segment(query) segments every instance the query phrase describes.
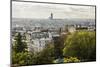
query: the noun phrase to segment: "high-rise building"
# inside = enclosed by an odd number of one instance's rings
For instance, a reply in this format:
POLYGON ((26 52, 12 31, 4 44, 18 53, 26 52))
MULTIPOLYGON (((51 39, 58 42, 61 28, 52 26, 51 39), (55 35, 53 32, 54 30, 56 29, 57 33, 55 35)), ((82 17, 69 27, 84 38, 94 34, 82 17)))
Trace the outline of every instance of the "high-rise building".
POLYGON ((52 20, 53 18, 53 14, 52 12, 49 18, 50 19, 52 20))

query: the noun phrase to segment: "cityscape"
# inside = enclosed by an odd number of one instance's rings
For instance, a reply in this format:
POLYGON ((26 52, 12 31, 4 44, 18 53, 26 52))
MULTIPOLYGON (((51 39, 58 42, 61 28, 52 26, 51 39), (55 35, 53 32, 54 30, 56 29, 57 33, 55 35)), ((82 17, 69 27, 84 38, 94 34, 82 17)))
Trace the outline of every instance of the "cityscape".
MULTIPOLYGON (((21 26, 16 24, 16 26, 12 28, 12 36, 16 34, 14 33, 16 33, 20 32, 22 36, 24 33, 26 36, 27 41, 28 45, 29 51, 33 51, 33 49, 36 51, 41 51, 45 46, 48 42, 52 42, 53 38, 58 37, 62 36, 60 35, 66 35, 69 31, 70 33, 81 30, 82 29, 84 31, 95 31, 95 23, 91 22, 88 22, 84 23, 84 22, 80 24, 76 24, 64 25, 61 27, 57 27, 50 25, 51 27, 46 28, 45 26, 41 26, 41 24, 36 23, 38 24, 36 24, 32 27, 25 26, 21 26)), ((59 21, 59 19, 53 19, 53 15, 52 12, 48 20, 51 20, 54 24, 55 20, 57 20, 59 21)), ((14 38, 13 41, 11 42, 14 42, 14 38)))
MULTIPOLYGON (((67 63, 85 62, 92 61, 96 61, 96 36, 95 34, 96 30, 96 26, 95 17, 89 18, 57 18, 59 15, 58 16, 56 12, 55 14, 55 11, 57 11, 53 8, 52 9, 55 10, 53 13, 53 11, 49 12, 46 16, 45 18, 38 18, 34 18, 34 15, 33 18, 23 18, 20 14, 18 15, 17 11, 16 14, 13 12, 13 15, 15 15, 13 18, 12 16, 12 27, 11 31, 12 45, 12 66, 20 66, 33 65, 50 64, 67 63), (86 52, 85 54, 82 52, 86 52), (18 60, 16 59, 21 58, 18 60), (93 50, 93 51, 91 50, 92 48, 93 50), (16 15, 17 17, 15 17, 16 15)), ((44 7, 46 12, 46 8, 48 9, 49 8, 51 9, 52 8, 49 7, 44 7)), ((24 9, 25 9, 29 7, 27 5, 24 9)), ((11 8, 14 9, 11 11, 15 11, 14 10, 15 8, 11 8)), ((93 7, 91 6, 86 6, 89 7, 93 7)), ((33 14, 35 11, 33 8, 34 11, 33 14)), ((59 9, 58 13, 60 11, 59 9)), ((95 14, 94 12, 93 16, 95 14)), ((63 15, 62 15, 63 17, 65 16, 63 15)), ((27 17, 26 14, 25 16, 27 17)), ((89 17, 91 16, 90 14, 89 17)), ((35 4, 34 2, 33 4, 35 4)), ((36 7, 35 9, 37 9, 36 7)), ((21 12, 20 10, 19 12, 21 12)), ((38 17, 38 15, 36 16, 38 17)), ((15 4, 15 1, 14 2, 15 4)), ((25 4, 24 5, 25 7, 25 4)), ((42 9, 41 10, 42 12, 42 9)), ((47 10, 48 11, 50 10, 47 10)))

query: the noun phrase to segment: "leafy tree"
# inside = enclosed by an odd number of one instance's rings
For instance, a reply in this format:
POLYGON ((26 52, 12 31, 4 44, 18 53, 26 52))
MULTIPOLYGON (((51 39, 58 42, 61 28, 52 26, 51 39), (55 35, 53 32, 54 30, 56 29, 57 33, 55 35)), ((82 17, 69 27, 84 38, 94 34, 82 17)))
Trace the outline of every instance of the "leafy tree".
POLYGON ((21 65, 25 65, 26 64, 25 61, 27 55, 28 54, 23 52, 19 53, 13 52, 12 55, 12 64, 16 65, 14 64, 21 65))
POLYGON ((59 58, 63 58, 63 53, 64 41, 63 43, 64 39, 63 36, 61 37, 53 37, 54 45, 54 47, 55 59, 59 58))
POLYGON ((27 47, 27 45, 25 41, 25 35, 22 36, 19 32, 17 35, 16 33, 15 40, 15 44, 13 44, 13 48, 15 52, 21 52, 26 51, 27 47))
POLYGON ((54 57, 54 46, 50 44, 51 45, 47 45, 43 50, 38 53, 35 54, 33 59, 33 61, 34 59, 33 64, 48 64, 53 63, 54 57))
POLYGON ((54 58, 54 45, 50 44, 46 45, 44 49, 43 50, 39 52, 34 54, 31 52, 26 51, 27 48, 25 40, 25 35, 23 38, 22 36, 19 32, 15 37, 15 44, 13 45, 12 58, 12 65, 22 66, 23 65, 29 65, 42 64, 48 64, 53 62, 54 58))
POLYGON ((27 52, 18 52, 20 53, 13 52, 12 55, 12 64, 15 65, 19 66, 26 65, 32 65, 33 63, 33 62, 34 58, 33 60, 34 54, 27 52))
POLYGON ((79 31, 81 32, 77 32, 73 33, 67 37, 66 41, 65 42, 65 48, 63 50, 63 55, 66 57, 79 57, 77 58, 81 59, 81 61, 92 61, 96 60, 96 39, 95 32, 91 31, 93 32, 85 31, 79 31))
POLYGON ((18 32, 15 36, 15 43, 14 41, 12 48, 13 48, 12 51, 13 49, 12 54, 12 64, 15 65, 26 65, 28 63, 26 63, 28 56, 27 57, 28 53, 26 50, 27 49, 27 45, 25 41, 26 41, 25 33, 23 36, 19 33, 18 32))

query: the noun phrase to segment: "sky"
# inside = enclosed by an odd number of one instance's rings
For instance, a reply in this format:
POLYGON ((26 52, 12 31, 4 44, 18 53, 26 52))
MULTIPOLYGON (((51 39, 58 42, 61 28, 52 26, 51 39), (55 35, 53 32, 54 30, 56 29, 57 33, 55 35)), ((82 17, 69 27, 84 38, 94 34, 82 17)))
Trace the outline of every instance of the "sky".
POLYGON ((62 19, 73 18, 88 19, 95 19, 95 7, 91 6, 83 6, 69 5, 56 4, 52 4, 40 3, 36 3, 22 2, 18 2, 12 1, 12 18, 31 18, 35 19, 33 18, 40 19, 48 19, 49 18, 51 13, 53 13, 54 18, 57 19, 62 19))

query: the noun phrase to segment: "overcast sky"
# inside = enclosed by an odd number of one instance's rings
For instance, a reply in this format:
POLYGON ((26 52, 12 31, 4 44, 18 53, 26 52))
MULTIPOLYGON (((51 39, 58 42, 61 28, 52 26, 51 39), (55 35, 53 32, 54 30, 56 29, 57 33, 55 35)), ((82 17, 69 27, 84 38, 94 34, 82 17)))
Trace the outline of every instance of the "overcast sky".
POLYGON ((80 6, 68 5, 54 4, 39 3, 35 3, 23 2, 12 2, 12 17, 15 18, 34 18, 45 19, 49 17, 52 12, 54 16, 54 18, 64 19, 67 18, 76 18, 91 19, 95 19, 95 7, 91 6, 80 6))

